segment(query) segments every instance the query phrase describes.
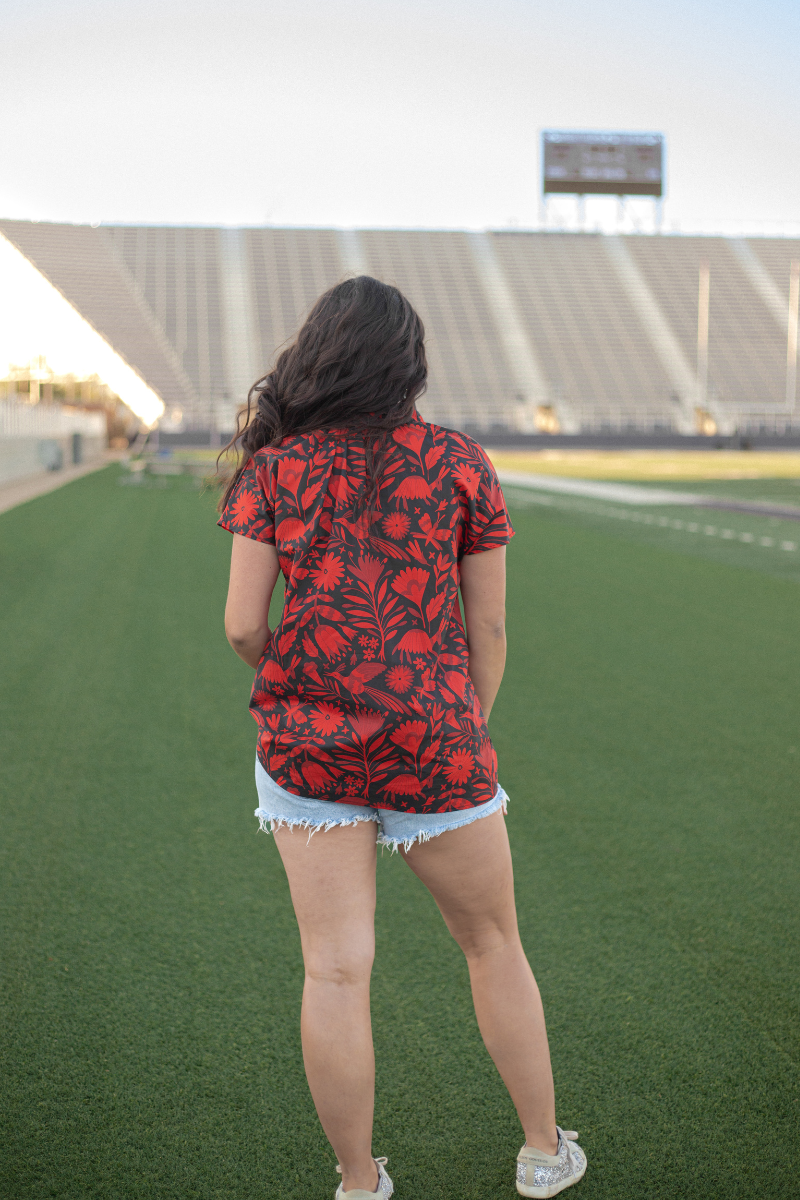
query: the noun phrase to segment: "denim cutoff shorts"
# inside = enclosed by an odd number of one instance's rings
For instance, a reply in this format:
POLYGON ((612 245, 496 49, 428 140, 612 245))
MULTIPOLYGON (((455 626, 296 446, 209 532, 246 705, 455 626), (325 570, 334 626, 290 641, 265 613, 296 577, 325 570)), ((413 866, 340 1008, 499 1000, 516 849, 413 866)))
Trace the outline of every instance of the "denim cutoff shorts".
POLYGON ((401 844, 408 851, 416 841, 423 842, 444 832, 462 827, 499 810, 506 812, 509 797, 499 785, 493 800, 471 809, 429 814, 410 813, 299 797, 280 787, 266 772, 257 758, 255 774, 259 805, 255 812, 263 831, 268 832, 284 825, 292 828, 296 826, 309 831, 309 839, 316 831, 373 820, 379 827, 377 842, 395 852, 401 844))

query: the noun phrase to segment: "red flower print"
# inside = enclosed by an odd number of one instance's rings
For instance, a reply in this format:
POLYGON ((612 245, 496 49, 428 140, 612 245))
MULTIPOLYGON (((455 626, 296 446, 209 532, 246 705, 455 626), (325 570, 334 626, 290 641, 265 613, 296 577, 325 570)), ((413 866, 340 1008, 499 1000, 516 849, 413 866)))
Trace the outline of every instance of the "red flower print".
POLYGON ((283 684, 287 682, 287 677, 286 673, 277 662, 271 661, 267 661, 261 669, 259 675, 260 679, 270 683, 276 683, 283 684))
POLYGON ((424 425, 413 422, 393 430, 393 439, 399 444, 411 449, 413 453, 419 455, 420 448, 425 439, 426 433, 424 425))
POLYGON ((421 653, 428 653, 432 651, 433 647, 430 639, 427 633, 420 629, 412 629, 405 633, 398 644, 398 648, 401 653, 409 656, 421 653))
POLYGON ((422 790, 422 785, 419 779, 415 775, 405 774, 393 778, 388 783, 384 785, 383 790, 388 792, 393 795, 416 795, 422 790))
POLYGON ((295 696, 286 701, 284 712, 285 718, 288 724, 306 724, 307 718, 302 709, 300 701, 295 696))
POLYGON ((367 555, 361 554, 358 565, 350 567, 351 573, 366 583, 372 588, 384 572, 384 566, 379 559, 367 555))
POLYGON ((361 542, 369 535, 369 523, 366 518, 366 514, 363 513, 353 522, 343 515, 338 518, 344 528, 361 542))
POLYGON ((343 507, 347 505, 350 499, 350 494, 351 490, 347 478, 344 474, 339 473, 332 476, 330 484, 330 494, 335 500, 337 507, 343 507))
POLYGON ((308 661, 303 664, 303 672, 315 683, 320 687, 324 686, 322 679, 317 668, 313 662, 308 661))
POLYGON ((338 731, 343 723, 343 716, 340 710, 332 705, 323 702, 316 705, 310 712, 311 722, 317 734, 330 736, 338 731))
POLYGON ((312 580, 316 586, 328 591, 334 590, 340 582, 344 574, 344 567, 341 559, 326 552, 317 568, 311 571, 312 580))
POLYGON ((459 672, 453 671, 445 671, 444 678, 447 685, 455 694, 460 700, 464 701, 464 693, 466 682, 466 676, 459 672))
POLYGON ((249 491, 242 490, 233 502, 231 510, 231 523, 235 525, 246 525, 251 523, 257 515, 259 507, 257 497, 249 491))
POLYGON ((296 642, 296 630, 290 630, 279 637, 275 637, 279 653, 283 658, 296 642))
POLYGON ((407 506, 409 500, 426 499, 430 500, 432 496, 430 486, 422 476, 410 476, 404 478, 392 495, 407 506))
POLYGON ((302 536, 306 529, 304 522, 296 518, 289 517, 283 520, 278 526, 276 530, 276 538, 280 541, 296 541, 302 536))
POLYGON ((434 684, 430 671, 426 670, 423 674, 420 690, 421 693, 429 694, 434 692, 434 684))
POLYGON ((430 578, 429 572, 421 568, 406 568, 398 574, 392 582, 392 588, 415 604, 419 606, 430 578))
POLYGON ((450 802, 453 810, 468 810, 474 806, 469 801, 465 796, 453 795, 450 802))
POLYGON ((409 530, 410 526, 410 519, 404 514, 396 512, 388 515, 384 518, 382 523, 387 536, 395 540, 399 540, 405 537, 409 530))
POLYGON ((285 583, 282 617, 264 649, 254 681, 250 706, 259 730, 258 759, 278 785, 299 796, 419 813, 465 810, 490 800, 497 788, 496 757, 468 673, 469 650, 459 604, 459 558, 506 544, 512 535, 499 483, 484 450, 464 434, 415 419, 390 433, 385 468, 369 516, 351 507, 365 480, 365 439, 346 429, 289 435, 277 446, 266 446, 252 455, 219 523, 225 528, 254 539, 274 538, 285 583))
POLYGON ((348 720, 360 741, 365 742, 375 734, 382 726, 384 722, 383 717, 373 712, 366 711, 360 712, 355 716, 348 716, 348 720))
POLYGON ((448 780, 453 784, 459 784, 465 782, 474 769, 474 756, 467 750, 457 750, 449 756, 448 765, 443 769, 448 780))
POLYGON ((362 662, 347 677, 336 671, 330 671, 331 677, 335 678, 355 696, 361 695, 364 691, 367 683, 377 675, 385 671, 385 665, 373 662, 362 662))
POLYGON ((392 691, 398 694, 403 694, 409 691, 413 681, 413 672, 410 668, 402 666, 397 666, 389 670, 386 677, 386 683, 392 691))
POLYGON ((451 536, 451 531, 448 529, 440 529, 437 524, 433 525, 430 517, 426 512, 421 516, 419 524, 422 531, 422 535, 417 534, 413 535, 417 538, 423 537, 426 544, 435 545, 435 541, 447 541, 451 536))
POLYGON ((478 493, 480 481, 480 473, 476 470, 465 465, 460 465, 454 473, 455 479, 459 482, 470 498, 475 498, 478 493))
POLYGON ((476 756, 478 761, 486 770, 491 771, 495 763, 496 757, 495 752, 490 740, 486 739, 481 743, 481 747, 476 756))
POLYGON ((304 472, 306 465, 305 461, 301 459, 285 459, 281 461, 279 471, 279 482, 281 486, 286 488, 292 492, 296 498, 298 488, 304 472))
POLYGON ((309 785, 312 791, 317 791, 325 789, 329 783, 333 782, 333 778, 319 763, 313 762, 306 762, 301 768, 303 776, 309 785))
POLYGON ((315 636, 317 643, 330 660, 337 658, 348 644, 348 640, 337 630, 333 626, 321 625, 317 628, 315 636))
POLYGON ((406 721, 395 730, 390 736, 390 740, 410 753, 415 755, 427 731, 427 723, 420 721, 406 721))

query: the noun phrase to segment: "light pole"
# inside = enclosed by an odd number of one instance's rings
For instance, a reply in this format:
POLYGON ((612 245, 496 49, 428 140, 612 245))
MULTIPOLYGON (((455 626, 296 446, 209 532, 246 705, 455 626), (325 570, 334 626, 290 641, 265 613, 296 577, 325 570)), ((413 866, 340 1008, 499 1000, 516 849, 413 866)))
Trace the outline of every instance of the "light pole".
POLYGON ((708 263, 701 263, 699 270, 697 343, 697 376, 699 405, 704 411, 707 403, 708 385, 709 327, 710 271, 708 263))
POLYGON ((789 296, 787 342, 786 385, 786 407, 791 413, 795 413, 796 403, 798 328, 798 314, 800 306, 800 260, 792 260, 790 267, 790 281, 789 296))

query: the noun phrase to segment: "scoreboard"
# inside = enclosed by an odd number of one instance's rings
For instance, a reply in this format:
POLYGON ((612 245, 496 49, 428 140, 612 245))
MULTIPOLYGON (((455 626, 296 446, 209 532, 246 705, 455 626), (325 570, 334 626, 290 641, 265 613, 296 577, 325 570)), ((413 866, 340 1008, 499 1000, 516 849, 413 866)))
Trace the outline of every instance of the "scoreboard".
POLYGON ((542 170, 544 194, 555 193, 585 195, 594 194, 663 197, 663 173, 664 139, 662 134, 559 131, 552 130, 542 132, 542 170))

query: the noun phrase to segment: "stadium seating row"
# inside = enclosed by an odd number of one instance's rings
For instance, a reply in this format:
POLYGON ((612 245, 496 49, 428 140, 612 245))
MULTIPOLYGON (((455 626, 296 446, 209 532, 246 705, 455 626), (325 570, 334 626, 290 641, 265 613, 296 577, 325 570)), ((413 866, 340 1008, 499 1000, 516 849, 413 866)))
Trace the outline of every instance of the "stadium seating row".
POLYGON ((363 231, 264 228, 236 229, 129 226, 87 227, 2 220, 0 230, 118 350, 189 427, 229 426, 252 381, 265 371, 319 293, 349 273, 366 272, 398 285, 418 308, 426 328, 431 380, 423 408, 428 418, 467 429, 594 431, 623 429, 695 431, 698 407, 707 409, 720 431, 800 427, 800 417, 785 407, 786 337, 790 262, 800 257, 799 240, 529 232, 363 231), (699 268, 709 266, 710 288, 707 391, 698 391, 696 368, 699 268))

